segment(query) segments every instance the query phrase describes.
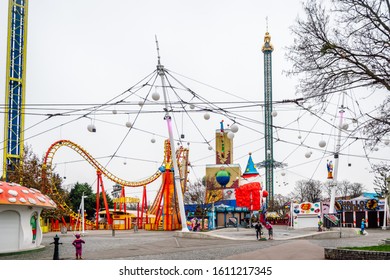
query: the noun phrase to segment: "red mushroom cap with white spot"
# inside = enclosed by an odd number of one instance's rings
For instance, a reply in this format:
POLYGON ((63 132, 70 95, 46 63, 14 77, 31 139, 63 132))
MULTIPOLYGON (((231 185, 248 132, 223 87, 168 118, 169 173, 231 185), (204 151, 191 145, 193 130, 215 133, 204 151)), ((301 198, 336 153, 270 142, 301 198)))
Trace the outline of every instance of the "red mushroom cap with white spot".
POLYGON ((15 205, 36 206, 46 208, 56 208, 57 206, 55 202, 50 198, 46 195, 42 194, 39 190, 32 188, 25 187, 15 183, 4 182, 0 181, 0 205, 15 205))

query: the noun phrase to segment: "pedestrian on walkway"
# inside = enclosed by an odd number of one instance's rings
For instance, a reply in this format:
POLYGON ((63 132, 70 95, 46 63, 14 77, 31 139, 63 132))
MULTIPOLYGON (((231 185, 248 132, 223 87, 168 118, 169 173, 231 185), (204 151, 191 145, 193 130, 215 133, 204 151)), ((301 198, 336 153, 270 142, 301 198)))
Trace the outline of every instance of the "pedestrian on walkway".
POLYGON ((361 227, 360 234, 363 235, 364 235, 365 225, 365 219, 363 218, 361 222, 361 227))
POLYGON ((323 223, 321 219, 322 218, 319 218, 318 223, 318 231, 321 232, 322 231, 322 227, 323 223))
POLYGON ((262 226, 260 222, 259 222, 255 224, 256 236, 257 240, 261 239, 261 234, 262 226))
POLYGON ((273 238, 273 229, 272 225, 268 222, 267 221, 265 226, 268 231, 269 236, 269 240, 272 240, 273 238))
POLYGON ((73 247, 74 246, 76 250, 76 259, 82 259, 82 244, 86 242, 82 239, 81 238, 80 234, 76 234, 75 236, 76 238, 72 243, 73 247))

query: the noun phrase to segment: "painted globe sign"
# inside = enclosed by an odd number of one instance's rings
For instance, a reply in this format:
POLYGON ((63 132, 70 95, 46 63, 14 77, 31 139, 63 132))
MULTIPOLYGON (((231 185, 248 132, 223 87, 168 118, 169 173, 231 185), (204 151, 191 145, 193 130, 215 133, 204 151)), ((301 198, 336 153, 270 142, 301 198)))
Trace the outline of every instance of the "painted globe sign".
POLYGON ((216 174, 216 181, 223 187, 227 186, 226 185, 230 180, 230 173, 227 171, 223 169, 220 169, 216 174))

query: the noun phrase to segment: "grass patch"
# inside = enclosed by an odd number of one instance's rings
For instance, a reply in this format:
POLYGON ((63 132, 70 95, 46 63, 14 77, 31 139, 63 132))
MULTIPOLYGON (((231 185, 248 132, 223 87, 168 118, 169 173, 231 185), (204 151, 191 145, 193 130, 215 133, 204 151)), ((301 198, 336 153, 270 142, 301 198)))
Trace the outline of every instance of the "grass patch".
POLYGON ((372 251, 390 252, 390 244, 385 244, 381 245, 372 246, 360 247, 343 247, 339 249, 359 250, 372 251))

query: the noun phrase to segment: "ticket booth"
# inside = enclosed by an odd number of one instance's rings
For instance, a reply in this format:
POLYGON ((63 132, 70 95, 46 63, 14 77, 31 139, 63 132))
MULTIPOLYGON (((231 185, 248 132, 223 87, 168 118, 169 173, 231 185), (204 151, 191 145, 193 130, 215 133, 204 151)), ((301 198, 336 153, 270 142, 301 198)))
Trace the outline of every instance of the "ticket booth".
POLYGON ((131 213, 127 213, 119 211, 115 211, 112 213, 113 229, 118 230, 127 230, 132 228, 132 224, 133 224, 137 217, 133 214, 131 213))

